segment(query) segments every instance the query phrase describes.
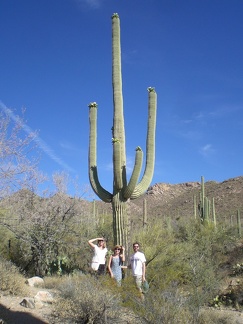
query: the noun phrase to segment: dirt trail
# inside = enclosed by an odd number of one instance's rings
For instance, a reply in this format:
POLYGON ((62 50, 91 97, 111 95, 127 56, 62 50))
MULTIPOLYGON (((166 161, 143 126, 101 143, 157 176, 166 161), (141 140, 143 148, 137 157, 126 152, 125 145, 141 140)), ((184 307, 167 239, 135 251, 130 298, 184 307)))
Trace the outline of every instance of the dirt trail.
MULTIPOLYGON (((0 294, 0 324, 2 319, 4 324, 57 324, 61 323, 57 320, 51 319, 50 316, 52 312, 53 306, 52 304, 47 304, 41 308, 36 308, 32 309, 21 306, 20 304, 26 296, 6 296, 0 294)), ((220 310, 204 307, 206 308, 202 308, 201 313, 207 317, 211 315, 215 316, 216 312, 218 320, 221 318, 223 323, 227 319, 229 324, 243 324, 243 313, 239 311, 221 308, 220 310)), ((30 297, 34 297, 38 290, 46 290, 51 292, 51 290, 45 289, 35 288, 33 287, 29 290, 33 292, 27 296, 30 297)))
POLYGON ((24 298, 28 297, 29 298, 33 298, 39 290, 46 290, 48 289, 33 288, 29 289, 31 293, 26 296, 10 296, 0 295, 0 321, 1 319, 7 324, 47 324, 51 322, 48 319, 52 311, 52 304, 47 304, 41 308, 37 308, 31 309, 20 305, 24 298))

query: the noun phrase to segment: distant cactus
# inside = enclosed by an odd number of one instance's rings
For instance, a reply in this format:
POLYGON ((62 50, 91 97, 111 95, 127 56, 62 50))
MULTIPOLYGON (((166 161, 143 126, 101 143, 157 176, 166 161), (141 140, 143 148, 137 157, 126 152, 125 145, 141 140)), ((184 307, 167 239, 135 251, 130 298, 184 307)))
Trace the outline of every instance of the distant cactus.
POLYGON ((243 236, 241 234, 241 222, 240 211, 238 208, 237 213, 237 218, 238 232, 239 237, 243 236))
POLYGON ((148 87, 148 99, 149 103, 146 151, 146 164, 144 173, 140 183, 139 180, 143 158, 143 153, 140 147, 136 147, 135 165, 129 183, 127 179, 125 141, 122 86, 121 61, 120 34, 120 20, 118 14, 113 14, 112 19, 112 71, 113 101, 114 111, 112 133, 113 157, 113 192, 111 193, 103 188, 99 182, 96 157, 97 159, 97 102, 89 103, 90 112, 89 113, 90 125, 89 148, 89 177, 92 188, 99 198, 105 202, 112 204, 113 214, 113 222, 114 244, 121 244, 125 245, 127 241, 127 230, 128 226, 126 206, 128 199, 136 199, 146 191, 152 180, 154 170, 155 152, 155 134, 156 122, 157 96, 154 88, 148 87))
MULTIPOLYGON (((206 197, 205 192, 204 178, 205 177, 201 176, 201 191, 199 195, 199 199, 198 210, 201 221, 204 225, 210 223, 208 222, 213 221, 214 226, 216 227, 216 222, 215 203, 214 198, 212 198, 212 205, 210 200, 206 197), (211 208, 212 210, 212 217, 210 220, 211 208)), ((194 206, 194 216, 196 216, 196 209, 195 204, 196 206, 196 200, 195 195, 193 200, 194 206)))
POLYGON ((215 228, 217 225, 216 216, 215 209, 215 205, 214 196, 212 199, 212 211, 213 221, 215 228))

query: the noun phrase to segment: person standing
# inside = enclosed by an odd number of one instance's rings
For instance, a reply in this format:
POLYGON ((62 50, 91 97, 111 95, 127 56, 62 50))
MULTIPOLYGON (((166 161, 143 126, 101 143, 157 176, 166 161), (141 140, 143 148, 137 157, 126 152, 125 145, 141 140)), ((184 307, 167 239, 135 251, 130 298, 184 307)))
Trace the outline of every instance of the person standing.
POLYGON ((92 248, 94 252, 91 265, 92 269, 97 272, 98 275, 102 275, 105 274, 106 255, 108 251, 106 247, 106 243, 104 238, 103 237, 101 238, 95 238, 88 241, 88 243, 92 248), (93 242, 97 241, 97 245, 93 243, 93 242))
POLYGON ((144 253, 140 252, 139 250, 140 246, 138 242, 134 242, 133 245, 134 254, 130 257, 130 262, 128 268, 129 268, 133 271, 132 272, 136 286, 141 294, 142 299, 143 298, 142 289, 142 283, 146 281, 145 277, 146 269, 146 259, 144 253))
POLYGON ((121 286, 122 274, 122 268, 126 268, 126 267, 122 265, 125 260, 125 249, 123 246, 117 245, 116 245, 113 250, 114 251, 113 255, 110 256, 108 263, 108 268, 111 278, 114 278, 116 281, 118 286, 121 286))

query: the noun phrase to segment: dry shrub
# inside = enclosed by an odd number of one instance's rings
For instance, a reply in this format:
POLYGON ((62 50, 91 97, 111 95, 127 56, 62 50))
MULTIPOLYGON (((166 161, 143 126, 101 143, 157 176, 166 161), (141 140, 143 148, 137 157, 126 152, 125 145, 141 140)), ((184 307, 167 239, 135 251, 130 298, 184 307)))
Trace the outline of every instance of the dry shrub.
POLYGON ((54 289, 60 286, 61 286, 62 282, 66 279, 63 279, 66 277, 58 276, 48 276, 44 278, 45 288, 48 289, 54 289))
POLYGON ((25 294, 27 290, 27 287, 25 283, 25 279, 23 275, 19 272, 18 268, 15 266, 9 261, 3 260, 5 259, 0 258, 0 291, 1 291, 15 295, 25 294))
POLYGON ((109 281, 106 277, 98 279, 89 275, 74 275, 63 279, 58 288, 61 296, 57 301, 55 308, 54 317, 63 323, 93 323, 97 324, 102 323, 112 323, 119 322, 118 319, 121 319, 122 314, 120 304, 121 306, 120 298, 109 290, 109 281))
POLYGON ((142 303, 140 299, 135 297, 135 295, 130 295, 130 301, 127 300, 126 305, 133 309, 133 310, 140 318, 144 320, 144 323, 152 323, 157 324, 163 323, 170 324, 179 323, 177 324, 193 323, 193 317, 190 311, 182 297, 174 291, 167 291, 157 290, 152 287, 145 295, 142 303))
POLYGON ((199 315, 198 324, 236 324, 241 322, 238 322, 238 317, 236 312, 218 311, 207 308, 201 310, 199 315), (235 314, 235 316, 232 316, 232 314, 235 314))

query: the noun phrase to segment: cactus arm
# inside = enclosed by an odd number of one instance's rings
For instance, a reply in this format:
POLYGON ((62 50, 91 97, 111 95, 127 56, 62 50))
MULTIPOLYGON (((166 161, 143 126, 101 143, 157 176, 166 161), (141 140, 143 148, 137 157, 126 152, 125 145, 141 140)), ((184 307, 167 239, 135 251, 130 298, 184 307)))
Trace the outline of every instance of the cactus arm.
MULTIPOLYGON (((113 145, 113 159, 114 163, 121 164, 121 167, 114 165, 114 179, 122 178, 123 185, 126 185, 126 165, 125 142, 125 130, 124 123, 123 104, 122 85, 121 62, 121 56, 120 33, 120 20, 118 14, 113 14, 112 17, 112 74, 113 96, 113 104, 114 108, 113 123, 113 137, 119 140, 120 146, 119 154, 121 156, 119 157, 115 155, 119 153, 113 145), (116 174, 119 171, 120 175, 116 174)), ((122 188, 114 188, 114 190, 118 190, 122 188)))
POLYGON ((89 104, 89 115, 90 125, 89 146, 89 178, 91 186, 93 190, 97 195, 99 198, 105 202, 111 202, 112 198, 112 195, 101 186, 98 178, 97 163, 97 111, 97 107, 98 105, 94 102, 89 104))
POLYGON ((155 138, 156 122, 157 100, 157 95, 154 89, 155 88, 148 88, 149 98, 149 109, 148 124, 147 131, 146 154, 146 163, 145 170, 143 176, 141 180, 136 186, 131 196, 131 199, 135 199, 139 197, 144 191, 146 191, 152 180, 154 170, 155 156, 155 138))
POLYGON ((134 169, 133 170, 132 175, 129 182, 124 191, 123 196, 126 199, 130 198, 138 182, 142 166, 143 158, 143 152, 141 148, 139 147, 136 148, 136 153, 134 169))

